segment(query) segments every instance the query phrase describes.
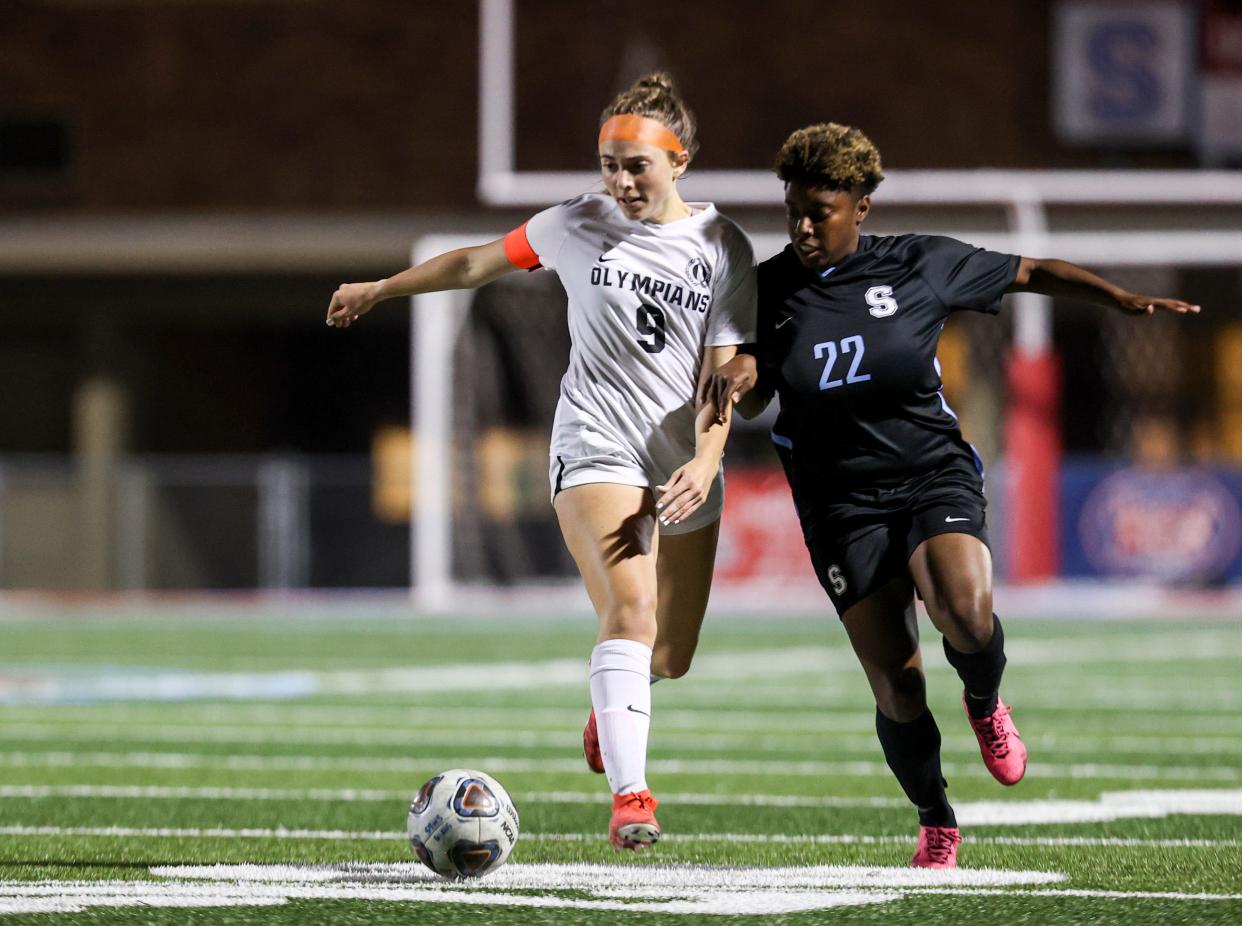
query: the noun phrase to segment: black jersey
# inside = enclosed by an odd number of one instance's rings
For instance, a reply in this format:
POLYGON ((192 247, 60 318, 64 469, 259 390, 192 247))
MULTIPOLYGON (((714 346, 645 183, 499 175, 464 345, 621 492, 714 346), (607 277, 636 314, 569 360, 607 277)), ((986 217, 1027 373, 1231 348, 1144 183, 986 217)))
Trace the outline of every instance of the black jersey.
POLYGON ((1020 258, 976 248, 946 236, 907 235, 887 237, 861 236, 858 249, 835 267, 821 273, 804 268, 790 246, 758 267, 760 389, 779 394, 781 411, 773 430, 773 441, 785 448, 796 472, 806 474, 831 493, 899 485, 955 460, 974 458, 973 449, 962 438, 956 416, 944 400, 935 349, 946 318, 956 308, 996 313, 1000 296, 1014 282, 1020 258))

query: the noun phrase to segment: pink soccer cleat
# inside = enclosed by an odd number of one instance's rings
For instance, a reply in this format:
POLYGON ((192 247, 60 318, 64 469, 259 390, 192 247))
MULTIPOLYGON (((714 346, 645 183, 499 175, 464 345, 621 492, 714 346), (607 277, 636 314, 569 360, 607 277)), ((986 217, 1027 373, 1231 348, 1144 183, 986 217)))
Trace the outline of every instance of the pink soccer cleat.
MULTIPOLYGON (((968 719, 976 734, 985 765, 996 780, 1007 786, 1015 785, 1024 776, 1027 759, 1027 751, 1012 719, 1010 709, 998 697, 996 711, 987 717, 975 719, 967 712, 968 719)), ((962 703, 965 709, 965 693, 962 703)))
POLYGON ((600 774, 605 773, 605 768, 600 747, 595 713, 592 709, 583 732, 583 753, 587 764, 591 771, 600 774))
POLYGON ((963 840, 958 827, 946 827, 921 826, 917 849, 911 861, 911 866, 921 868, 948 869, 957 868, 956 854, 958 845, 963 840))
POLYGON ((627 849, 634 850, 646 848, 654 844, 661 837, 660 829, 654 813, 659 803, 648 790, 614 795, 609 837, 614 849, 627 849))

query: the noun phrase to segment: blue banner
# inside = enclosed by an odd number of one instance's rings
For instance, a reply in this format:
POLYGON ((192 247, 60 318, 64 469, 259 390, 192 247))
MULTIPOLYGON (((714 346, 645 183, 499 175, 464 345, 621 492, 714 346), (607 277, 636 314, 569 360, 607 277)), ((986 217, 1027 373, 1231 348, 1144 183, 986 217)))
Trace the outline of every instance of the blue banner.
POLYGON ((1213 584, 1242 579, 1242 471, 1201 467, 1158 469, 1093 462, 1066 461, 1061 473, 1061 571, 1066 577, 1143 578, 1175 583, 1213 584))

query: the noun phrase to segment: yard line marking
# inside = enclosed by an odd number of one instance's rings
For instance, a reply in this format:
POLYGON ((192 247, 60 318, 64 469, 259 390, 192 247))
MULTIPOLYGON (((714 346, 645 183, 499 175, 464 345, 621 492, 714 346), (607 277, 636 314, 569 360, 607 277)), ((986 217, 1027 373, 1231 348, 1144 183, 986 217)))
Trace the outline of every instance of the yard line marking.
MULTIPOLYGON (((68 784, 64 785, 0 785, 0 798, 26 798, 30 799, 67 798, 293 801, 388 802, 410 801, 415 790, 343 789, 314 788, 310 789, 170 786, 127 786, 68 784)), ((907 801, 893 798, 747 794, 739 795, 661 792, 665 802, 687 805, 811 808, 889 808, 909 806, 907 801)), ((577 792, 573 791, 531 792, 512 791, 515 800, 536 803, 609 805, 611 798, 606 792, 577 792)))
MULTIPOLYGON (((5 739, 27 741, 76 739, 162 742, 263 743, 376 745, 474 745, 483 741, 492 746, 518 746, 552 748, 576 747, 582 737, 579 731, 515 729, 511 727, 414 727, 359 725, 238 724, 191 720, 172 723, 114 722, 87 722, 76 720, 6 720, 2 729, 5 739)), ((701 732, 660 728, 652 733, 653 748, 659 748, 661 741, 675 739, 679 746, 702 750, 759 749, 816 754, 849 752, 873 755, 878 744, 874 736, 802 729, 785 732, 701 732)), ((1068 737, 1050 734, 1025 738, 1028 747, 1045 753, 1084 752, 1095 754, 1106 748, 1114 752, 1157 753, 1175 752, 1205 755, 1242 755, 1242 737, 1213 741, 1197 737, 1152 737, 1130 736, 1068 737)), ((943 737, 942 752, 974 755, 979 748, 974 736, 949 734, 943 737)))
MULTIPOLYGON (((282 670, 262 672, 207 672, 129 667, 11 667, 0 670, 0 704, 50 704, 70 702, 133 701, 177 701, 201 699, 288 699, 314 696, 428 692, 522 690, 585 685, 588 670, 583 659, 391 666, 360 670, 282 670)), ((855 662, 851 651, 824 647, 797 647, 733 653, 707 653, 696 660, 696 678, 705 682, 769 677, 778 670, 784 675, 801 673, 814 674, 855 662)))
MULTIPOLYGON (((82 765, 104 767, 199 768, 287 770, 337 770, 402 773, 427 775, 445 767, 480 767, 496 772, 528 773, 581 772, 582 759, 526 758, 450 754, 417 758, 296 755, 218 755, 207 753, 138 752, 121 753, 60 751, 36 753, 16 751, 0 753, 0 765, 28 767, 82 765)), ((1028 764, 1026 778, 1110 779, 1160 781, 1242 781, 1242 769, 1232 766, 1166 766, 1095 763, 1058 764, 1035 762, 1028 764)), ((706 759, 702 760, 654 759, 647 762, 648 770, 661 774, 713 775, 718 774, 769 776, 774 763, 767 760, 706 759)), ((807 777, 834 775, 845 777, 868 777, 892 774, 883 761, 780 761, 781 775, 807 777)), ((961 777, 991 778, 981 762, 943 763, 945 773, 961 777)))
MULTIPOLYGON (((582 685, 586 671, 581 659, 458 664, 402 665, 356 670, 294 670, 214 672, 126 667, 10 667, 0 671, 0 704, 93 703, 107 701, 174 701, 212 699, 287 699, 326 695, 542 689, 582 685)), ((1228 660, 1238 637, 1231 633, 1210 632, 1191 635, 1168 633, 1128 640, 1057 639, 1010 641, 1014 665, 1053 665, 1228 660)), ((828 688, 840 694, 854 689, 826 670, 853 668, 857 659, 846 647, 818 646, 701 654, 694 665, 696 687, 732 687, 737 679, 768 679, 775 676, 813 675, 820 695, 828 688)), ((1115 703, 1117 695, 1125 696, 1127 705, 1151 703, 1152 692, 1139 687, 1122 690, 1112 686, 1099 692, 1102 703, 1115 703)), ((1242 707, 1242 695, 1215 691, 1214 706, 1226 708, 1242 707)), ((1184 702, 1195 707, 1198 698, 1160 693, 1158 706, 1184 702)), ((932 663, 927 670, 935 675, 948 672, 944 666, 932 663)))
MULTIPOLYGON (((229 705, 128 703, 123 705, 75 705, 73 711, 62 716, 46 714, 49 710, 60 711, 64 707, 0 707, 0 716, 7 725, 14 713, 23 718, 38 710, 40 722, 78 724, 93 718, 114 722, 132 722, 154 714, 155 720, 165 719, 172 710, 187 723, 225 722, 315 726, 356 726, 361 715, 377 727, 387 725, 412 730, 442 727, 459 729, 479 727, 481 718, 486 728, 502 723, 507 730, 519 723, 525 728, 538 727, 562 729, 582 726, 590 704, 568 708, 509 707, 497 705, 464 708, 438 707, 431 711, 419 707, 395 708, 390 706, 302 707, 292 704, 261 704, 229 705)), ((730 732, 736 730, 810 732, 825 734, 844 729, 854 732, 874 732, 874 718, 860 710, 783 712, 727 710, 727 721, 722 721, 720 706, 709 708, 659 708, 660 727, 709 732, 730 732)))
MULTIPOLYGON (((70 827, 39 825, 0 825, 0 835, 18 837, 187 838, 404 842, 407 838, 405 831, 364 831, 267 828, 124 827, 70 827)), ((1021 837, 967 836, 969 844, 1044 847, 1207 848, 1234 848, 1242 846, 1241 840, 1181 839, 1147 839, 1112 837, 1021 837)), ((875 845, 914 845, 915 836, 881 836, 857 834, 694 833, 690 834, 664 834, 660 839, 690 843, 699 842, 769 844, 875 845)), ((579 843, 603 841, 605 837, 598 833, 524 833, 519 838, 530 841, 579 843)))
MULTIPOLYGON (((1242 789, 1226 790, 1149 790, 1104 792, 1095 800, 1044 799, 964 802, 956 805, 957 820, 963 825, 1004 826, 1101 822, 1138 818, 1155 819, 1175 815, 1242 815, 1242 789)), ((361 802, 400 802, 410 800, 412 791, 367 789, 307 789, 167 786, 123 786, 70 784, 62 785, 0 785, 0 798, 75 798, 361 802)), ((670 804, 804 808, 908 808, 905 800, 874 797, 744 794, 738 795, 662 792, 662 799, 670 804)), ((557 791, 549 792, 512 792, 519 802, 605 805, 609 798, 604 792, 557 791)))
POLYGON ((510 864, 481 881, 441 882, 415 864, 391 864, 316 866, 265 865, 155 866, 148 870, 165 881, 84 881, 0 882, 0 913, 81 911, 95 907, 171 907, 272 905, 294 900, 377 901, 735 916, 741 914, 774 915, 889 902, 910 895, 986 897, 1148 899, 1229 903, 1242 900, 1242 894, 1187 893, 1171 891, 1116 891, 1062 888, 1066 876, 1059 872, 976 869, 937 870, 855 866, 817 866, 769 868, 728 868, 679 864, 634 866, 510 864))
MULTIPOLYGON (((1242 840, 1223 840, 1182 838, 1148 839, 1117 837, 1026 837, 978 836, 966 834, 965 841, 970 844, 1038 847, 1190 848, 1242 848, 1242 840)), ((912 845, 917 841, 914 836, 881 836, 850 834, 799 834, 721 833, 673 834, 664 833, 660 840, 695 842, 769 844, 880 845, 912 845)), ((592 842, 604 838, 596 833, 523 833, 520 838, 554 842, 592 842)))
MULTIPOLYGON (((427 729, 492 729, 498 724, 511 731, 518 722, 525 728, 542 727, 557 729, 580 726, 588 710, 588 705, 559 708, 486 704, 478 707, 437 707, 430 711, 418 706, 303 705, 298 703, 180 703, 176 705, 142 703, 24 706, 0 706, 0 718, 4 723, 23 722, 34 713, 42 723, 80 724, 89 720, 131 723, 165 720, 172 711, 181 723, 220 723, 356 727, 361 714, 369 721, 368 726, 397 726, 413 731, 427 729)), ((839 733, 864 734, 874 743, 874 719, 861 706, 836 706, 810 710, 749 711, 729 709, 727 703, 701 707, 682 705, 657 710, 660 730, 681 729, 709 733, 746 731, 807 733, 830 738, 839 733)), ((1185 751, 1206 740, 1242 740, 1242 718, 1201 711, 1179 714, 1177 735, 1152 736, 1103 732, 1094 737, 1048 734, 1041 738, 1048 747, 1060 742, 1105 743, 1157 750, 1175 749, 1185 751)), ((1149 727, 1152 715, 1163 719, 1168 712, 1132 711, 1124 719, 1140 730, 1149 727)), ((1110 721, 1106 729, 1115 730, 1119 724, 1110 721)), ((662 690, 676 690, 672 684, 662 690)))
POLYGON ((444 882, 417 865, 391 864, 362 866, 156 866, 149 871, 166 881, 94 882, 0 882, 0 912, 64 912, 100 906, 145 906, 246 905, 253 899, 268 904, 294 900, 357 900, 564 908, 719 915, 788 913, 886 902, 900 897, 902 888, 965 888, 1056 884, 1066 879, 1058 872, 1030 872, 981 869, 945 872, 858 866, 723 870, 714 866, 600 866, 578 865, 509 865, 492 874, 486 881, 444 882))

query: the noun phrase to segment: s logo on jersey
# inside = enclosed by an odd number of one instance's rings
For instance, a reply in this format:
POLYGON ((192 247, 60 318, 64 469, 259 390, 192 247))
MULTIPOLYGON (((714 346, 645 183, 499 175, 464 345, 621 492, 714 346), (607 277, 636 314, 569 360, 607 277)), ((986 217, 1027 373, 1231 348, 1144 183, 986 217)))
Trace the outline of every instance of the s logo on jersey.
POLYGON ((892 286, 873 286, 866 291, 865 299, 869 306, 869 312, 873 317, 882 318, 888 317, 897 312, 899 307, 893 296, 892 286))
POLYGON ((688 262, 684 275, 697 285, 704 287, 710 286, 711 278, 711 269, 706 260, 700 257, 695 257, 688 262))

